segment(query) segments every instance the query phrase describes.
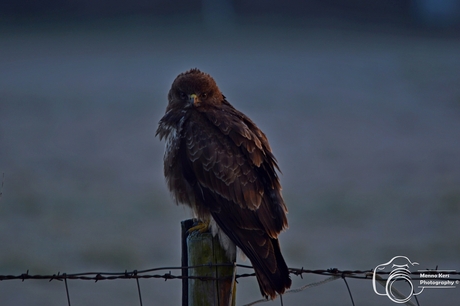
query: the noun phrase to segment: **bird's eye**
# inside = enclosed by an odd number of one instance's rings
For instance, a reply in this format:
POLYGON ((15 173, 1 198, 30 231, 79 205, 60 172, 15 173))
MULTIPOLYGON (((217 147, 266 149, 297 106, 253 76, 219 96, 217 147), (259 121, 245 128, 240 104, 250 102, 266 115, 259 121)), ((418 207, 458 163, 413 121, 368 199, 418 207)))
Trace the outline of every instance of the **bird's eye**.
POLYGON ((183 92, 181 90, 179 94, 181 99, 185 99, 186 98, 186 94, 183 92))
POLYGON ((208 94, 209 93, 202 93, 201 96, 203 98, 207 98, 208 94))

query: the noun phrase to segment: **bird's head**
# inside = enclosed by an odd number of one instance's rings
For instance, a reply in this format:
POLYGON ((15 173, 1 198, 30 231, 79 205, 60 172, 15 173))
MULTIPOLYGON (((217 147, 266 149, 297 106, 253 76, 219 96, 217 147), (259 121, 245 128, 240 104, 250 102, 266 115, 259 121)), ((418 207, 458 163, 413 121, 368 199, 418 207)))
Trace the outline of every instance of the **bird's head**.
POLYGON ((174 81, 169 92, 168 97, 169 102, 167 110, 174 108, 185 109, 203 107, 213 105, 219 105, 224 98, 213 78, 208 74, 202 72, 195 68, 178 75, 174 81))

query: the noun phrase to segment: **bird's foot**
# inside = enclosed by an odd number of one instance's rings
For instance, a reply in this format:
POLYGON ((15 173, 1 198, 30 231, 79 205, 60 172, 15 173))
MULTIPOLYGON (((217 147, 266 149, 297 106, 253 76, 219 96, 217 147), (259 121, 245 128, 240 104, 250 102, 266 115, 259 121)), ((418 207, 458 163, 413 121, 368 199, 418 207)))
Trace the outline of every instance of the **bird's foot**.
POLYGON ((198 221, 197 224, 189 229, 188 230, 189 234, 190 233, 194 231, 197 231, 201 233, 207 232, 209 230, 210 226, 210 222, 209 221, 201 222, 203 221, 198 221))

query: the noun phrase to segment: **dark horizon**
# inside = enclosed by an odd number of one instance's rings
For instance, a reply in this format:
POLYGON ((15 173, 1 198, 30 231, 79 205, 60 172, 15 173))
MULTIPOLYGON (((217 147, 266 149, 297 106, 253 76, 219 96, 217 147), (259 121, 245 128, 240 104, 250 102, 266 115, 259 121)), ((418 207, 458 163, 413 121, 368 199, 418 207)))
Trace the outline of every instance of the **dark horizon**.
POLYGON ((303 20, 310 19, 339 20, 343 22, 379 24, 385 24, 406 27, 428 29, 457 29, 460 25, 460 0, 420 0, 416 1, 406 0, 393 0, 376 2, 357 0, 348 1, 332 0, 326 2, 318 0, 302 1, 298 0, 282 1, 277 0, 248 2, 239 0, 203 1, 188 1, 184 0, 166 1, 159 0, 146 2, 140 0, 127 2, 123 1, 116 2, 107 0, 95 1, 78 0, 74 1, 24 1, 5 0, 0 3, 0 23, 6 23, 43 21, 87 21, 105 18, 120 18, 134 16, 148 18, 165 18, 177 16, 188 16, 194 20, 214 15, 228 22, 236 23, 253 19, 280 20, 303 20))

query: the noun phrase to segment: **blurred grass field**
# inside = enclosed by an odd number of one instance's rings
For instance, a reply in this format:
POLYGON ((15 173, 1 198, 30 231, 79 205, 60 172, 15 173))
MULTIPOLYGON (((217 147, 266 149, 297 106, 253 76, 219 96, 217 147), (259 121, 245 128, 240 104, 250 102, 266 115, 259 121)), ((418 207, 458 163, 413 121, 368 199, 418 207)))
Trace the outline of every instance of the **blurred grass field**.
MULTIPOLYGON (((289 210, 290 229, 279 238, 289 266, 310 269, 371 269, 397 255, 404 255, 421 264, 420 268, 460 269, 460 244, 457 233, 460 213, 460 40, 456 37, 446 37, 397 29, 386 29, 336 24, 330 26, 245 24, 221 33, 196 24, 188 25, 171 22, 124 22, 58 25, 3 26, 0 37, 0 171, 5 173, 0 208, 0 274, 50 274, 59 272, 118 271, 180 265, 180 221, 190 217, 188 209, 174 206, 164 183, 162 165, 164 144, 153 136, 166 106, 166 95, 177 73, 196 67, 212 75, 230 102, 253 119, 267 135, 282 170, 283 191, 289 210)), ((137 303, 137 293, 134 281, 93 282, 69 281, 72 305, 124 305, 137 303)), ((67 299, 61 282, 32 281, 2 281, 0 285, 0 305, 65 305, 67 299)), ((344 284, 339 281, 284 298, 285 305, 351 305, 344 284)), ((176 305, 180 303, 180 281, 142 280, 144 304, 176 305)), ((375 295, 370 282, 351 280, 350 284, 356 304, 393 305, 389 299, 375 295)), ((460 290, 439 290, 424 293, 418 297, 422 305, 460 300, 460 290)), ((261 298, 255 279, 243 279, 238 286, 238 305, 261 298)), ((294 288, 317 279, 311 275, 301 279, 293 276, 294 288)))

